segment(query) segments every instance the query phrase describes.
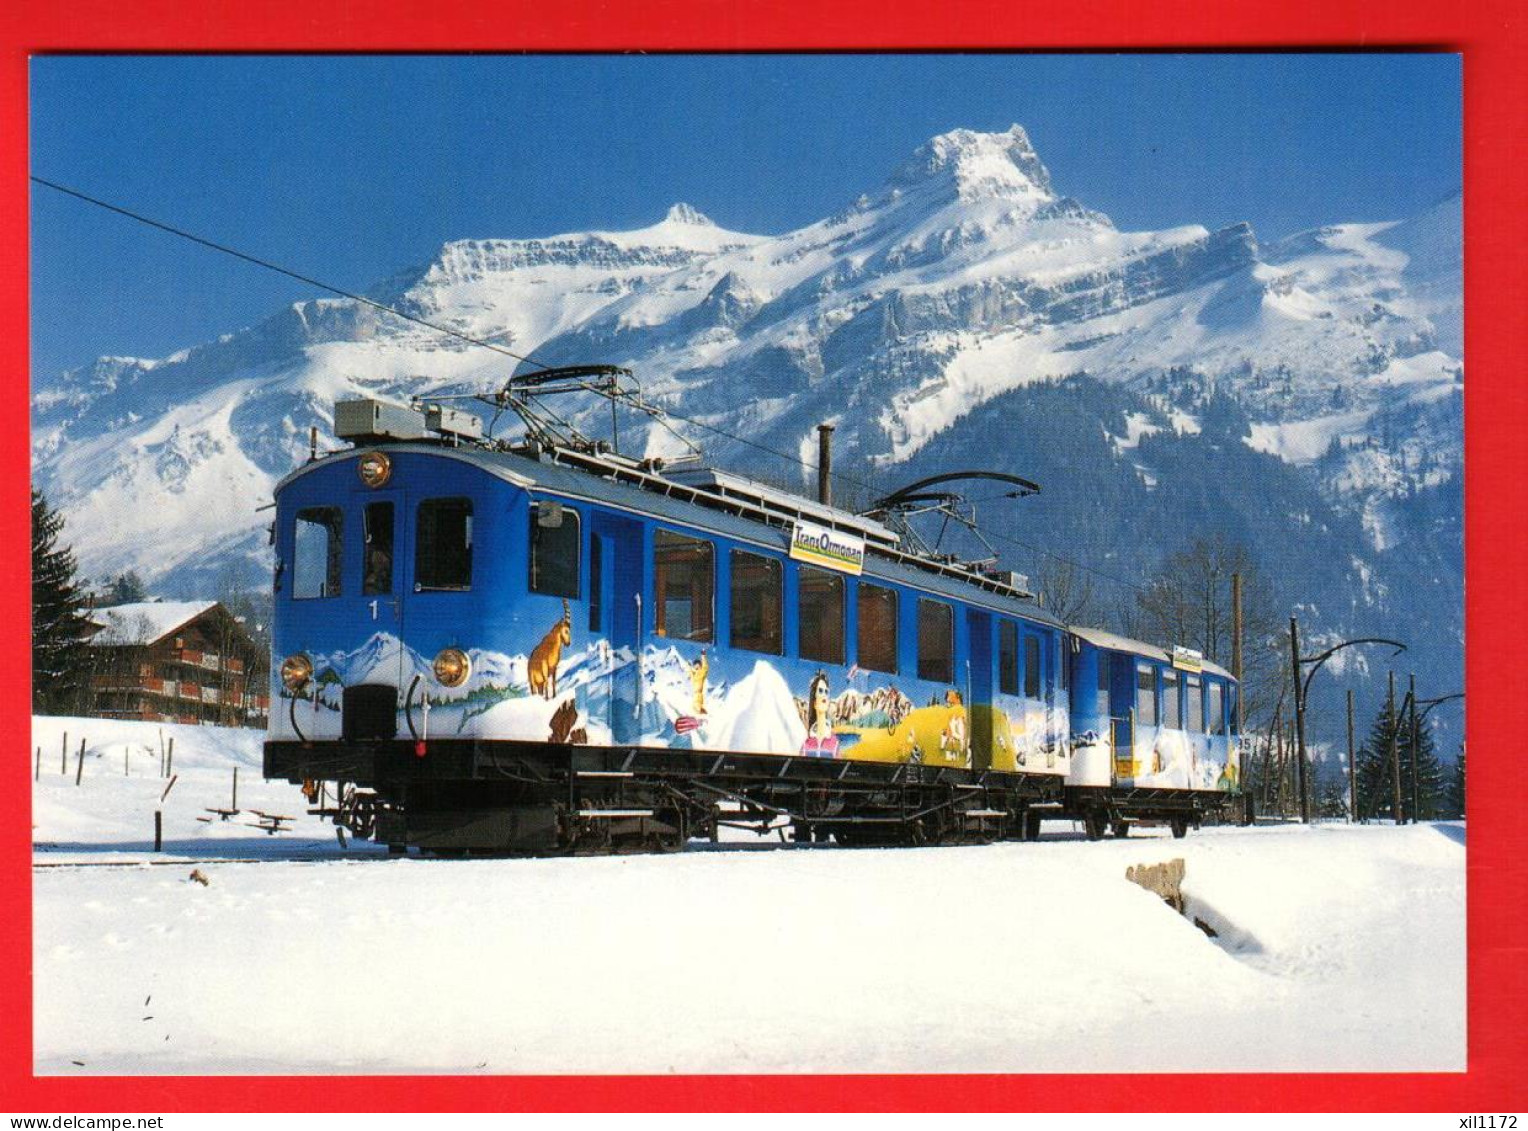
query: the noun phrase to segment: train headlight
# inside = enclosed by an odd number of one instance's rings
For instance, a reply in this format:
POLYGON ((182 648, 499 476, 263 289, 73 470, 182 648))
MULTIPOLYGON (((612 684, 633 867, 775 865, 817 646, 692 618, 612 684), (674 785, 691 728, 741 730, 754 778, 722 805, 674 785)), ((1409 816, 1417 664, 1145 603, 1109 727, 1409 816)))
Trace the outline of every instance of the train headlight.
POLYGON ((433 670, 436 680, 445 687, 454 688, 462 685, 469 677, 471 670, 470 660, 465 653, 455 647, 448 647, 440 652, 433 661, 433 670))
POLYGON ((384 486, 390 478, 391 470, 391 460, 384 452, 372 451, 364 454, 358 461, 357 469, 360 479, 367 487, 375 489, 384 486))
POLYGON ((312 663, 305 654, 297 653, 286 658, 281 664, 280 675, 283 685, 292 692, 299 692, 307 685, 312 675, 312 663))

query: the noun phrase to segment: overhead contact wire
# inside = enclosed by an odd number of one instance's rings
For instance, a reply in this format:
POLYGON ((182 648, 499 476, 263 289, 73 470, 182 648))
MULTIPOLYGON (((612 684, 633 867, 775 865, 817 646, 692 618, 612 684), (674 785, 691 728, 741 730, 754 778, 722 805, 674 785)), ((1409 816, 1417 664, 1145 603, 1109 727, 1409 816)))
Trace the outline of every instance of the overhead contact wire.
MULTIPOLYGON (((498 344, 405 312, 387 304, 336 286, 272 262, 42 177, 29 175, 33 182, 107 211, 341 297, 354 301, 433 331, 543 369, 551 368, 532 356, 520 354, 498 344)), ((737 443, 816 472, 818 467, 797 456, 777 450, 664 407, 663 414, 737 443)), ((1139 592, 1149 592, 1145 587, 994 530, 987 530, 988 534, 1027 550, 1139 592)), ((830 478, 874 493, 877 487, 838 472, 830 478)))

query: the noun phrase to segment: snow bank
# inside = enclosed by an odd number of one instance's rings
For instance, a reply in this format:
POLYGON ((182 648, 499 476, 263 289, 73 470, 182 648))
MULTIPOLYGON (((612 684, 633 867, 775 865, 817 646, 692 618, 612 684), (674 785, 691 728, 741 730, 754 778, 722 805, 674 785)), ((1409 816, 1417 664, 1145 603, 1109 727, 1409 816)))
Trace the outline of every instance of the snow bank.
MULTIPOLYGON (((226 842, 178 844, 211 883, 188 883, 189 866, 41 867, 35 871, 35 1061, 39 1073, 450 1072, 892 1072, 1433 1071, 1465 1068, 1464 828, 1460 826, 1210 829, 1180 842, 1158 834, 1089 843, 1053 822, 1040 843, 918 850, 696 848, 678 856, 492 861, 266 859, 226 864, 226 842), (1184 858, 1187 910, 1220 933, 1215 940, 1124 877, 1127 866, 1184 858)), ((86 784, 40 783, 39 841, 88 825, 91 844, 74 842, 72 859, 148 860, 136 831, 138 811, 109 789, 111 755, 103 737, 100 757, 87 753, 86 784)), ((232 763, 252 766, 258 737, 177 727, 176 765, 212 790, 232 763)), ((119 791, 158 784, 150 777, 119 777, 119 791)), ((62 859, 39 844, 39 863, 62 859)), ((297 845, 306 832, 270 839, 297 845)))

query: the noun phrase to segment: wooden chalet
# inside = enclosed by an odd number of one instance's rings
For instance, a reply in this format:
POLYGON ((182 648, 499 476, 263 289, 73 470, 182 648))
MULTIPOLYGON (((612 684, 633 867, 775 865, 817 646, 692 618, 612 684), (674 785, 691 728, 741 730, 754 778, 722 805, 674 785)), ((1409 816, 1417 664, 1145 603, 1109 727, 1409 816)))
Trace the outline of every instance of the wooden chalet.
POLYGON ((96 609, 88 615, 98 629, 88 642, 90 654, 89 713, 99 717, 230 726, 265 727, 269 712, 268 660, 241 623, 216 601, 150 601, 96 609))

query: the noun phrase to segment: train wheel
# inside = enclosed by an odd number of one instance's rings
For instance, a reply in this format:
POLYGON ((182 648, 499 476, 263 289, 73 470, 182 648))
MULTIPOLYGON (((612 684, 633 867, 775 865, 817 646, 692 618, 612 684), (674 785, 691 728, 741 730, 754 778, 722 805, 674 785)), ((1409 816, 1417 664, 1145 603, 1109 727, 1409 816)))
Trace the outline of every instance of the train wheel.
POLYGON ((1094 811, 1090 811, 1085 814, 1083 819, 1086 838, 1090 841, 1096 841, 1103 838, 1105 822, 1102 815, 1094 811))
POLYGON ((1110 828, 1113 836, 1121 839, 1126 838, 1129 834, 1130 826, 1126 821, 1118 820, 1111 823, 1110 828))
POLYGON ((1023 833, 1023 839, 1031 842, 1039 840, 1042 826, 1042 817, 1037 811, 1024 814, 1023 833))
POLYGON ((1176 839, 1182 839, 1187 836, 1188 828, 1188 819, 1185 817, 1173 817, 1171 823, 1171 828, 1172 836, 1176 839))

